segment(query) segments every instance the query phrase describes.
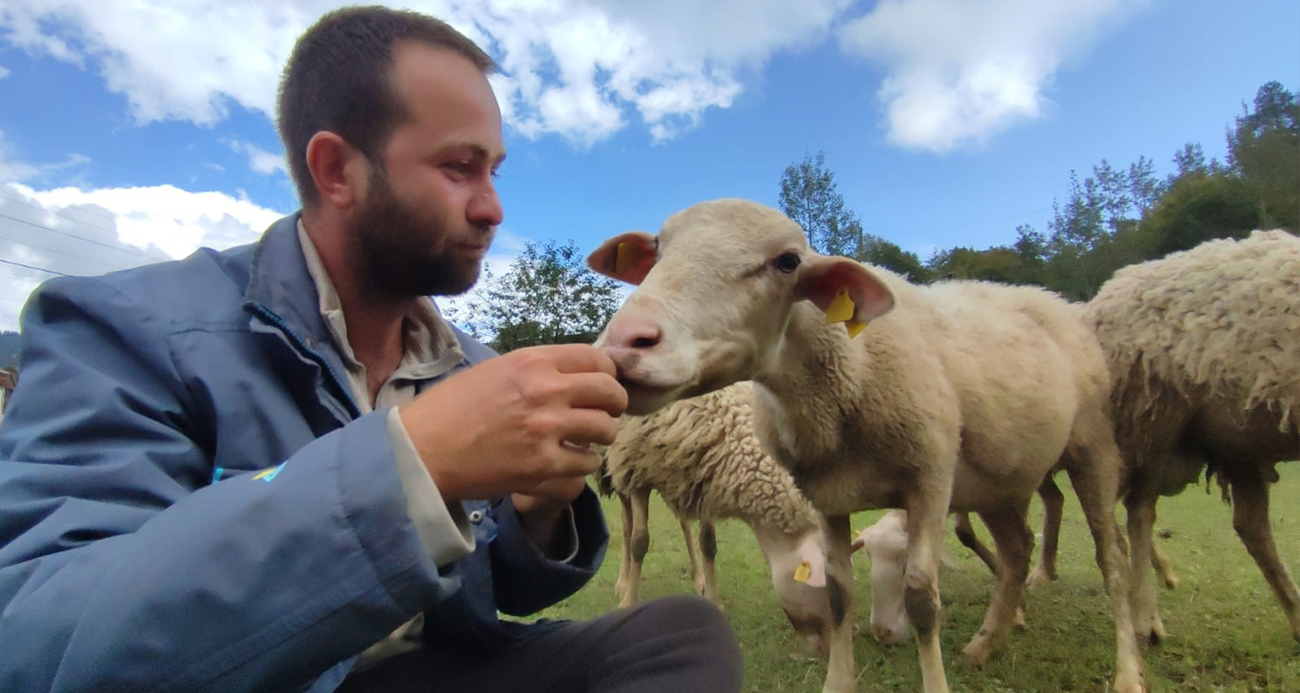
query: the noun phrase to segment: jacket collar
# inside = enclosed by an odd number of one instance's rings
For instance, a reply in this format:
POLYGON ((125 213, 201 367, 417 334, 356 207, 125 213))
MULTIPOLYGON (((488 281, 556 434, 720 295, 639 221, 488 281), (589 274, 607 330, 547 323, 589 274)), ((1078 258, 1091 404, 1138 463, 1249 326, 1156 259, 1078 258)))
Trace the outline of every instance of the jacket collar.
POLYGON ((254 252, 250 270, 250 278, 245 294, 246 307, 266 311, 277 317, 291 334, 311 347, 316 344, 330 344, 330 333, 320 313, 317 291, 308 270, 297 234, 297 226, 301 211, 274 222, 263 235, 254 252))

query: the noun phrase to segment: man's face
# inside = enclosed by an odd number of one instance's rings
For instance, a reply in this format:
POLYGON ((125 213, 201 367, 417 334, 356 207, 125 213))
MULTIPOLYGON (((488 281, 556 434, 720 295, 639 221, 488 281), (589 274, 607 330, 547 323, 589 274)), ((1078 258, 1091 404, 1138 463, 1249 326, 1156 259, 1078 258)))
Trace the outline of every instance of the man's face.
POLYGON ((353 245, 363 286, 380 294, 399 297, 460 294, 475 284, 485 255, 503 215, 492 178, 504 155, 499 108, 486 78, 472 62, 456 53, 413 42, 395 46, 392 78, 397 93, 406 106, 408 118, 396 126, 373 164, 365 196, 357 206, 352 222, 353 245))

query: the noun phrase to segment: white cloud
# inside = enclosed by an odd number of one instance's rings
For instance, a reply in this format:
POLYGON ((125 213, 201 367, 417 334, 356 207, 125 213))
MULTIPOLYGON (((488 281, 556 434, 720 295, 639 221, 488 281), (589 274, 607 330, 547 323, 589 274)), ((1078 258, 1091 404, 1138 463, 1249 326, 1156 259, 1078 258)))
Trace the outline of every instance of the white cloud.
POLYGON ((0 65, 0 79, 3 79, 12 73, 6 68, 2 65, 0 65))
POLYGON ((1082 53, 1104 32, 1147 4, 1147 0, 1126 3, 1121 0, 989 0, 977 3, 966 0, 881 0, 868 14, 844 24, 838 35, 845 51, 885 65, 888 73, 877 94, 886 108, 887 139, 906 147, 942 152, 970 144, 979 144, 1016 123, 1040 117, 1045 99, 1044 92, 1064 62, 1082 53))
MULTIPOLYGON (((744 0, 633 2, 622 0, 417 0, 407 5, 444 18, 497 55, 506 73, 494 81, 508 124, 527 136, 555 133, 581 144, 596 143, 638 119, 657 140, 696 125, 709 108, 728 108, 745 88, 744 78, 779 51, 796 50, 821 40, 851 0, 744 0)), ((191 0, 185 3, 160 3, 153 0, 9 0, 0 15, 0 39, 30 51, 99 70, 111 90, 125 95, 135 118, 142 122, 176 119, 211 125, 224 119, 231 103, 272 115, 278 75, 296 37, 324 11, 345 4, 336 0, 305 0, 294 3, 266 3, 255 0, 191 0)))
POLYGON ((248 157, 250 170, 262 175, 270 175, 276 173, 288 175, 286 160, 282 152, 274 153, 263 149, 253 144, 233 139, 223 139, 222 142, 236 152, 248 157))
POLYGON ((219 192, 191 192, 168 186, 93 189, 63 188, 42 191, 17 183, 0 186, 0 258, 8 262, 0 263, 0 329, 17 329, 17 315, 32 290, 42 281, 56 274, 92 275, 187 255, 200 246, 223 248, 253 241, 281 214, 219 192))

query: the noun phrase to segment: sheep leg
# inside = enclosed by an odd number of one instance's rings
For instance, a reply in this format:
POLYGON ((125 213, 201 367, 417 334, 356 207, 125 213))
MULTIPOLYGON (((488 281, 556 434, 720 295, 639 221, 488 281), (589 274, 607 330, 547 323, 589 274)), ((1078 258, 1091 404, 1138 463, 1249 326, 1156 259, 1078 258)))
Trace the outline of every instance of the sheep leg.
MULTIPOLYGON (((955 532, 960 542, 975 553, 983 561, 995 578, 1000 574, 998 560, 994 555, 979 539, 974 530, 968 513, 956 513, 955 532)), ((1015 620, 1016 627, 1020 629, 1027 629, 1023 604, 1016 609, 1015 620)))
MULTIPOLYGON (((702 574, 703 582, 701 594, 714 603, 719 602, 716 578, 715 565, 717 553, 716 531, 714 524, 711 520, 702 520, 700 524, 699 537, 699 546, 702 557, 702 574)), ((698 591, 702 587, 698 581, 696 585, 698 591)))
POLYGON ((622 602, 627 588, 631 563, 632 527, 632 506, 630 497, 622 492, 617 493, 622 512, 622 551, 619 572, 615 587, 616 597, 622 602))
POLYGON ((636 490, 631 497, 632 525, 630 540, 630 560, 627 580, 620 604, 624 607, 634 605, 637 601, 643 561, 649 547, 650 541, 648 530, 648 522, 649 488, 636 490))
POLYGON ((997 558, 979 539, 975 532, 968 513, 955 513, 955 521, 954 530, 959 541, 978 556, 985 564, 993 575, 997 576, 999 571, 997 558))
POLYGON ((1158 610, 1156 590, 1151 573, 1146 567, 1153 561, 1153 527, 1156 515, 1157 491, 1144 483, 1134 483, 1125 500, 1128 518, 1127 527, 1129 540, 1130 576, 1130 598, 1136 639, 1156 646, 1167 634, 1158 610))
POLYGON ((904 606, 917 640, 924 693, 946 693, 948 689, 939 636, 939 550, 943 537, 951 489, 947 488, 940 493, 922 493, 909 498, 907 504, 907 534, 909 539, 906 571, 904 578, 904 606))
POLYGON ((1179 585, 1180 581, 1170 562, 1167 557, 1157 544, 1153 541, 1151 547, 1151 560, 1152 566, 1164 587, 1169 590, 1175 590, 1179 585))
POLYGON ((1269 492, 1267 484, 1256 465, 1241 465, 1232 475, 1233 526, 1244 545, 1263 573, 1266 580, 1278 599, 1287 617, 1294 638, 1300 641, 1300 598, 1296 584, 1278 555, 1269 520, 1269 492))
POLYGON ((704 594, 704 580, 699 564, 698 547, 689 520, 679 519, 689 563, 690 576, 697 594, 704 594))
POLYGON ((854 687, 855 673, 853 654, 853 633, 851 591, 853 573, 850 558, 850 547, 852 539, 849 515, 828 516, 822 515, 821 522, 826 548, 826 590, 831 621, 828 670, 822 693, 851 693, 854 687))
MULTIPOLYGON (((1142 662, 1135 635, 1129 596, 1129 564, 1119 547, 1116 529, 1115 507, 1118 491, 1118 477, 1121 464, 1119 453, 1112 438, 1108 434, 1080 447, 1081 456, 1069 460, 1073 463, 1067 470, 1082 507, 1094 541, 1096 561, 1112 604, 1116 634, 1116 657, 1114 689, 1120 693, 1144 693, 1146 689, 1142 662)), ((1110 431, 1109 422, 1103 430, 1110 431)), ((1149 574, 1145 567, 1141 572, 1149 574)))
POLYGON ((979 513, 994 538, 999 566, 996 585, 982 627, 963 650, 964 657, 971 664, 982 666, 992 654, 1003 646, 1019 609, 1033 549, 1033 537, 1025 519, 1028 503, 1018 506, 1005 507, 979 513))
POLYGON ((1058 579, 1057 564, 1058 543, 1064 503, 1064 495, 1049 474, 1037 490, 1044 507, 1044 516, 1042 533, 1043 541, 1038 565, 1030 577, 1027 584, 1030 588, 1058 579))

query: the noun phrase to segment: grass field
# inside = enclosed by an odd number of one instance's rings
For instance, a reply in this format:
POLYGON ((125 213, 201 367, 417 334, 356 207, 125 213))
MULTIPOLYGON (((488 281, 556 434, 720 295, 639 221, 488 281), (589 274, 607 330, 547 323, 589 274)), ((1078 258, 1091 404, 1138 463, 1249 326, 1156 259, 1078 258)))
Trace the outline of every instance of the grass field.
MULTIPOLYGON (((1220 500, 1217 485, 1207 494, 1203 485, 1160 501, 1157 528, 1172 534, 1158 540, 1183 582, 1177 591, 1160 590, 1160 609, 1170 636, 1158 647, 1144 650, 1148 681, 1155 693, 1190 691, 1300 691, 1300 646, 1292 637, 1275 598, 1231 528, 1231 508, 1220 500)), ((966 666, 960 661, 960 649, 979 627, 993 580, 982 564, 950 535, 947 547, 957 563, 942 574, 942 640, 949 683, 955 691, 1105 691, 1113 673, 1114 633, 1087 529, 1064 474, 1057 479, 1067 494, 1057 582, 1031 591, 1027 598, 1028 630, 1014 633, 1007 649, 981 670, 966 666)), ((745 691, 820 692, 826 665, 807 656, 780 610, 753 534, 740 522, 725 522, 718 526, 718 575, 723 607, 739 637, 745 656, 745 691)), ((859 692, 921 690, 914 643, 885 649, 869 635, 869 568, 859 553, 855 562, 854 617, 862 629, 854 639, 859 692)), ((643 599, 693 591, 678 524, 656 496, 651 508, 651 547, 644 566, 643 599)), ((614 539, 601 571, 587 588, 545 614, 553 617, 586 618, 615 608, 614 584, 621 555, 620 514, 617 501, 604 504, 614 539)), ((1300 572, 1300 464, 1279 465, 1283 480, 1273 487, 1271 514, 1278 546, 1293 575, 1300 572)), ((854 531, 871 524, 882 513, 872 512, 853 516, 854 531)), ((1037 503, 1030 513, 1036 530, 1042 512, 1037 503)))

